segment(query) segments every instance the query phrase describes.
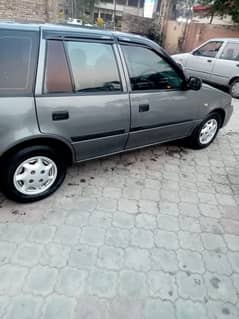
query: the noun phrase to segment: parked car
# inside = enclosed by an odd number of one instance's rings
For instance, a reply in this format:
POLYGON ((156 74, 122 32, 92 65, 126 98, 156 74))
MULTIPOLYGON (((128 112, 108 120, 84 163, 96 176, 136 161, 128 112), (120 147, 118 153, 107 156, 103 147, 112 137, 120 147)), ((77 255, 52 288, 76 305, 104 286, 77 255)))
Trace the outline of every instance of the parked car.
POLYGON ((224 86, 229 88, 231 95, 235 98, 239 98, 239 38, 228 38, 222 39, 212 39, 203 44, 191 52, 182 54, 177 54, 172 56, 177 63, 182 66, 185 71, 188 75, 200 77, 204 81, 213 84, 213 83, 224 86))
POLYGON ((121 33, 67 26, 0 24, 0 162, 2 190, 11 199, 21 202, 30 202, 44 198, 54 192, 63 182, 66 172, 67 165, 95 158, 172 140, 188 137, 193 147, 198 149, 206 147, 213 141, 221 127, 227 124, 233 111, 230 95, 209 86, 202 84, 200 79, 193 77, 187 80, 181 68, 155 43, 143 37, 121 33))

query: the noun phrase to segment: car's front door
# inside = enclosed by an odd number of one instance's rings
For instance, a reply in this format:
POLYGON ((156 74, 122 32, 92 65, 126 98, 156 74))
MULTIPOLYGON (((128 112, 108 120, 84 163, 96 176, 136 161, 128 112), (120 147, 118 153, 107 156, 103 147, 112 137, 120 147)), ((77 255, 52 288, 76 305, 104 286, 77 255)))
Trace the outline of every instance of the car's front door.
POLYGON ((211 77, 211 81, 217 83, 224 85, 228 85, 230 80, 235 77, 239 77, 239 41, 235 41, 231 40, 226 43, 221 53, 220 57, 216 60, 211 77))
POLYGON ((68 139, 73 145, 76 151, 76 159, 81 160, 121 151, 124 147, 127 141, 130 122, 130 113, 129 96, 123 79, 123 86, 121 80, 122 72, 118 69, 122 67, 117 64, 116 56, 117 52, 114 47, 113 43, 99 41, 95 41, 91 39, 82 41, 75 39, 62 41, 60 40, 47 40, 47 48, 44 86, 43 92, 36 97, 37 113, 41 132, 58 136, 68 139))
POLYGON ((182 90, 183 80, 173 67, 156 52, 149 48, 137 45, 123 45, 122 43, 121 47, 126 64, 129 76, 129 81, 131 88, 130 96, 131 106, 131 123, 129 141, 128 139, 127 148, 131 148, 179 138, 187 136, 193 129, 197 122, 199 109, 197 99, 197 92, 189 90, 182 90))
POLYGON ((222 41, 210 41, 203 45, 199 48, 195 50, 189 55, 185 69, 188 74, 199 77, 206 81, 207 80, 209 81, 211 76, 214 65, 216 61, 216 57, 217 57, 223 43, 222 41))

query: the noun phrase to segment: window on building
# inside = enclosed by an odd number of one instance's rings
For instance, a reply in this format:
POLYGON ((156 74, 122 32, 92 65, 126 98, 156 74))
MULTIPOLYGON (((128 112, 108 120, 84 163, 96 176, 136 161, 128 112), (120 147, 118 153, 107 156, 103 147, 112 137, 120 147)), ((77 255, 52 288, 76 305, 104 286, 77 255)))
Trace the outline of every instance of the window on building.
POLYGON ((120 5, 126 5, 126 0, 116 0, 116 3, 120 5))
POLYGON ((131 6, 138 7, 138 4, 140 0, 128 0, 128 5, 131 6))
POLYGON ((32 94, 33 90, 34 82, 34 76, 36 68, 37 56, 37 33, 28 31, 0 30, 0 95, 19 95, 32 94))
POLYGON ((75 84, 75 90, 78 92, 106 92, 121 91, 121 83, 115 58, 112 45, 108 44, 99 43, 73 42, 66 42, 66 47, 67 49, 72 71, 75 84))
POLYGON ((224 49, 223 50, 222 54, 220 58, 226 60, 239 61, 239 43, 235 43, 231 42, 232 43, 227 43, 224 49))
POLYGON ((201 47, 195 51, 194 52, 193 54, 197 56, 212 57, 212 58, 216 57, 216 56, 220 49, 222 45, 222 42, 220 41, 211 41, 201 47))
POLYGON ((70 75, 65 55, 63 43, 62 41, 55 41, 51 40, 47 42, 47 50, 46 63, 45 78, 44 93, 61 93, 72 92, 72 87, 70 75))
POLYGON ((181 89, 183 81, 173 68, 162 58, 158 54, 151 50, 143 47, 129 46, 122 46, 123 50, 126 60, 129 72, 131 84, 132 91, 147 90, 158 90, 177 89, 181 89))

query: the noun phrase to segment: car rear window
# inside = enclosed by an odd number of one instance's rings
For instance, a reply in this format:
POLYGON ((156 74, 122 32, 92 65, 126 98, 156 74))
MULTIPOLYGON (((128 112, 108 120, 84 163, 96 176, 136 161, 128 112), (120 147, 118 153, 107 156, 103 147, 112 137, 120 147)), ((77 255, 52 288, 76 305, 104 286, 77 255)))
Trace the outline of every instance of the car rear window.
POLYGON ((32 95, 33 91, 37 59, 38 36, 37 32, 31 31, 3 30, 0 30, 0 96, 32 95))

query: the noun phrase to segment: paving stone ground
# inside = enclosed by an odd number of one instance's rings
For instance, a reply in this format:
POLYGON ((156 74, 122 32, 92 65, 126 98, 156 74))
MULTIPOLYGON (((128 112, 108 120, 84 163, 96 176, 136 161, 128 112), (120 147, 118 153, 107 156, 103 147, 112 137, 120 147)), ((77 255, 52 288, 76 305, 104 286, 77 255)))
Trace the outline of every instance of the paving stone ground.
POLYGON ((55 195, 43 201, 28 205, 21 205, 8 201, 0 194, 0 318, 7 319, 133 319, 239 319, 239 101, 234 101, 235 111, 230 124, 221 131, 216 141, 207 150, 193 151, 175 143, 153 147, 83 164, 70 168, 64 185, 55 195))

